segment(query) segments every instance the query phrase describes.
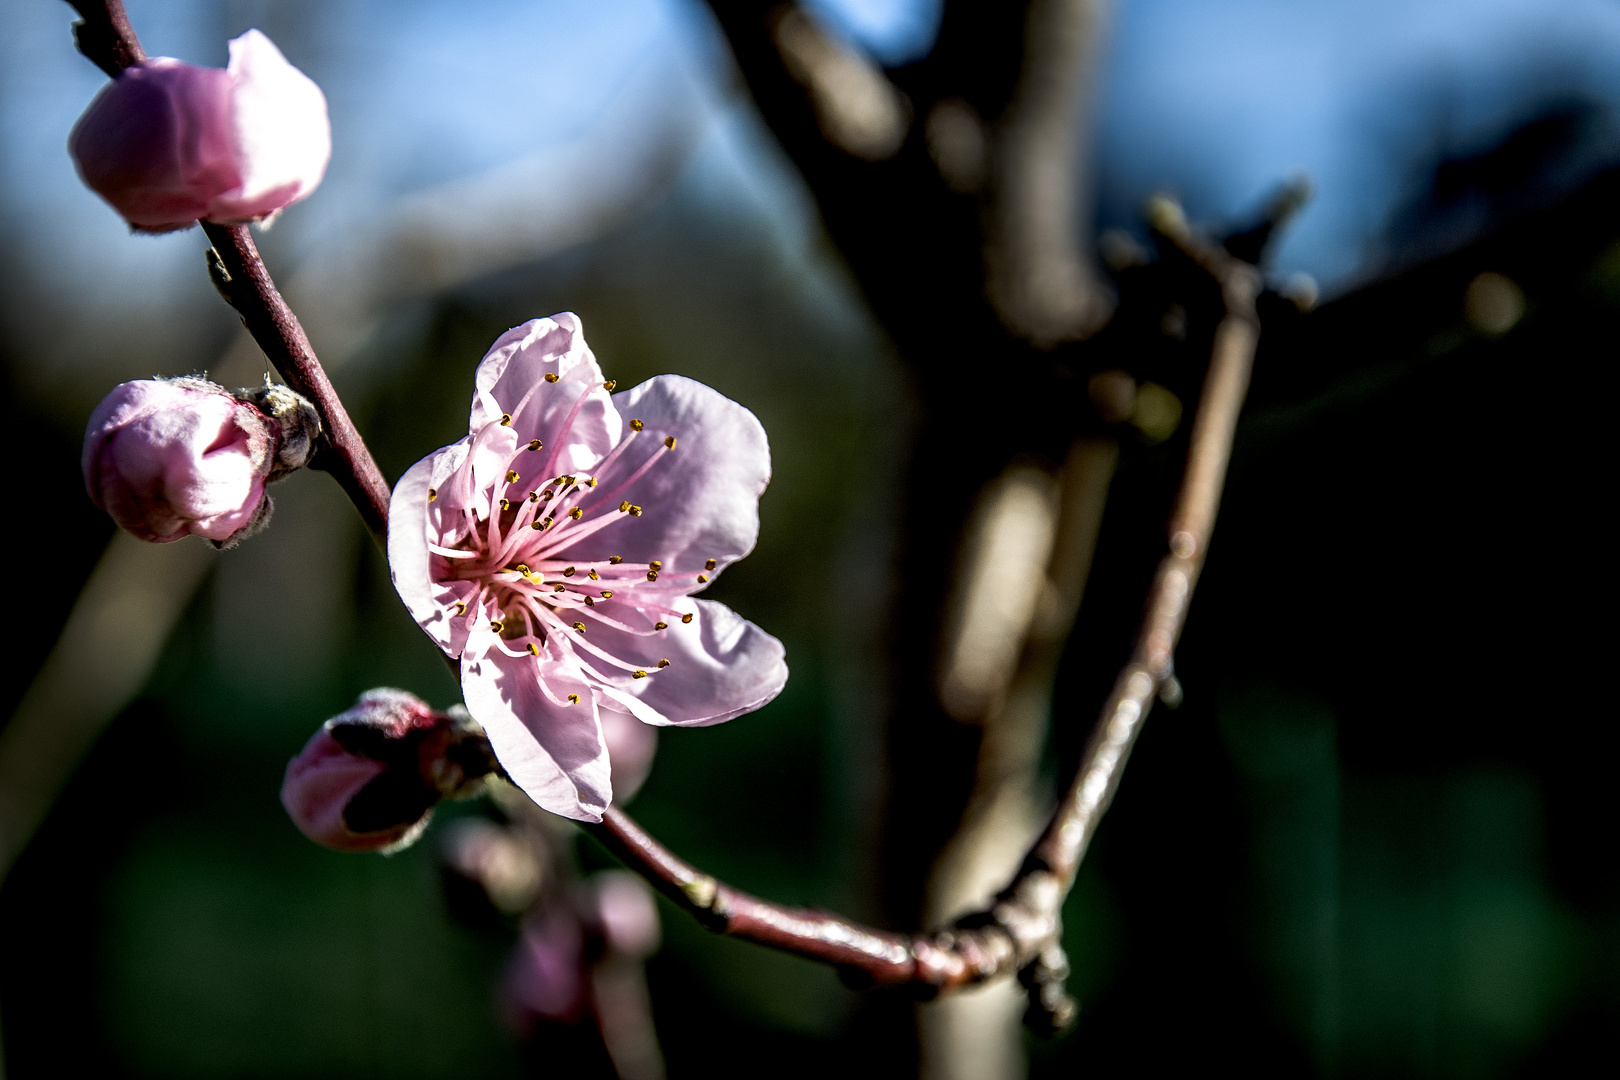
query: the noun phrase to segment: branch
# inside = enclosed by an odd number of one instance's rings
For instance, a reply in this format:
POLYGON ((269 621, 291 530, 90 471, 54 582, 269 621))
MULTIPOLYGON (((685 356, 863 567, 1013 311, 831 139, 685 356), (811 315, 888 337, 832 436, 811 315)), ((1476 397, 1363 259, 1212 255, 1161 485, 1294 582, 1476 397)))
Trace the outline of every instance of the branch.
MULTIPOLYGON (((1017 970, 1032 994, 1031 1018, 1038 1026, 1061 1027, 1074 1010, 1060 985, 1066 966, 1059 943, 1059 912, 1096 825, 1110 802, 1144 716, 1171 674, 1171 659, 1206 550, 1258 338, 1254 301, 1260 282, 1255 270, 1193 234, 1174 205, 1162 200, 1152 208, 1155 227, 1221 283, 1228 313, 1216 331, 1213 355, 1191 436, 1188 463, 1169 528, 1169 553, 1155 578, 1134 654, 1108 700, 1076 778, 1019 873, 988 911, 964 918, 953 928, 929 934, 906 935, 869 928, 835 915, 771 903, 723 884, 668 851, 616 807, 588 829, 652 884, 715 931, 831 964, 870 984, 911 984, 924 993, 946 991, 1017 970)), ((246 226, 203 225, 215 248, 214 279, 289 385, 316 403, 332 444, 321 465, 333 474, 377 536, 386 531, 388 489, 291 312, 264 268, 246 226)), ((78 40, 112 44, 96 62, 120 70, 143 55, 118 0, 75 5, 85 17, 78 40)))

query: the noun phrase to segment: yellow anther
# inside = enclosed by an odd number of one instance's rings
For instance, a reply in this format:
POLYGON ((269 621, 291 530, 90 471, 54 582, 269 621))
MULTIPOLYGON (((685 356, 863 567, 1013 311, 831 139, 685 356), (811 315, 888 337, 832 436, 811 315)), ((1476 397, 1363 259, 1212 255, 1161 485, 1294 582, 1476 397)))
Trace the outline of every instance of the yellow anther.
POLYGON ((603 383, 603 389, 610 392, 614 390, 616 386, 616 380, 608 380, 603 383))
POLYGON ((589 579, 594 580, 599 580, 599 576, 596 570, 594 568, 588 572, 589 579))
POLYGON ((629 510, 630 515, 634 517, 639 517, 642 512, 642 506, 632 505, 629 510))
POLYGON ((576 476, 572 475, 569 475, 559 478, 561 483, 566 486, 569 485, 573 485, 576 481, 576 476))
POLYGON ((529 441, 528 446, 528 451, 535 451, 542 448, 542 441, 537 438, 529 441))
POLYGON ((569 511, 569 516, 573 519, 577 521, 581 519, 583 515, 583 509, 576 506, 569 511))
POLYGON ((519 474, 513 470, 508 470, 506 474, 506 481, 508 484, 516 482, 519 478, 519 474))
MULTIPOLYGON (((566 696, 570 705, 579 703, 579 695, 575 693, 572 693, 566 696)), ((548 378, 554 379, 554 376, 548 376, 548 378)))
POLYGON ((563 574, 566 577, 572 577, 576 572, 576 567, 570 566, 564 569, 563 574))
POLYGON ((658 577, 658 572, 655 570, 649 570, 646 576, 648 581, 651 582, 656 581, 658 577))
POLYGON ((490 627, 492 631, 498 634, 503 632, 504 628, 504 624, 502 620, 496 619, 495 620, 491 620, 490 627))
POLYGON ((511 424, 512 418, 510 414, 504 413, 503 414, 499 423, 503 426, 508 426, 511 424))
POLYGON ((658 560, 654 560, 649 563, 649 569, 656 571, 662 569, 662 563, 658 560))
POLYGON ((554 593, 560 593, 565 591, 565 584, 559 583, 554 586, 554 593))
POLYGON ((717 561, 711 558, 705 561, 705 570, 714 571, 717 566, 717 561))
POLYGON ((560 377, 555 373, 546 373, 544 377, 547 383, 556 383, 560 377))
POLYGON ((697 577, 697 583, 707 583, 710 579, 705 575, 700 573, 697 577))
POLYGON ((437 492, 435 488, 430 488, 428 491, 428 501, 430 502, 436 500, 437 496, 437 492))
POLYGON ((456 601, 454 605, 458 615, 464 615, 466 611, 466 603, 462 601, 456 601))
POLYGON ((622 556, 614 555, 609 557, 609 563, 613 565, 617 565, 623 562, 622 556))
POLYGON ((638 679, 642 679, 647 677, 647 672, 640 669, 635 669, 632 673, 633 678, 638 679))
POLYGON ((621 501, 618 509, 622 512, 628 512, 631 508, 631 504, 627 501, 621 501))
POLYGON ((511 504, 509 500, 503 497, 503 498, 499 500, 499 507, 504 511, 510 508, 511 504))
POLYGON ((667 628, 668 624, 662 621, 658 621, 655 625, 655 630, 663 630, 667 628))
POLYGON ((549 501, 554 495, 554 490, 547 488, 540 493, 540 498, 544 499, 549 501))
POLYGON ((605 599, 611 599, 614 594, 612 590, 603 590, 600 595, 605 599))
POLYGON ((630 422, 631 429, 638 432, 644 429, 644 424, 642 420, 638 419, 632 419, 630 422))
POLYGON ((515 570, 520 574, 524 576, 528 576, 530 572, 530 567, 524 563, 520 563, 515 565, 515 570))
POLYGON ((582 622, 576 622, 572 624, 574 629, 578 632, 582 634, 586 632, 586 625, 582 622))
POLYGON ((584 601, 585 605, 589 607, 594 607, 595 599, 589 596, 585 596, 584 601))
POLYGON ((657 662, 657 667, 661 669, 669 666, 670 662, 667 658, 661 659, 657 662))
POLYGON ((597 485, 597 477, 590 477, 586 482, 586 486, 593 488, 597 485))
POLYGON ((664 446, 669 449, 674 449, 677 441, 675 436, 668 436, 664 441, 664 446))
POLYGON ((532 522, 532 528, 537 531, 544 529, 545 527, 541 520, 537 519, 532 522))
POLYGON ((537 503, 539 500, 539 493, 535 491, 531 491, 528 496, 528 500, 533 503, 537 503))
POLYGON ((538 656, 540 651, 538 644, 534 642, 530 642, 527 646, 527 650, 531 655, 538 656))
POLYGON ((681 623, 689 624, 694 618, 694 613, 687 613, 682 616, 681 623))

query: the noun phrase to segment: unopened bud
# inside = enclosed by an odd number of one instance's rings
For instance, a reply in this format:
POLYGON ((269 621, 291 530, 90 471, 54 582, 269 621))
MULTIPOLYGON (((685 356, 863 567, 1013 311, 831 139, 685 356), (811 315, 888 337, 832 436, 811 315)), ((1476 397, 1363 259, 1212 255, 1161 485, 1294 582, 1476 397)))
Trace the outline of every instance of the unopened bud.
POLYGON ((170 542, 195 533, 222 547, 231 546, 267 525, 273 508, 264 485, 307 462, 319 423, 311 406, 284 386, 240 391, 235 395, 206 379, 186 378, 129 381, 118 386, 98 405, 87 426, 81 462, 88 495, 121 527, 143 541, 170 542))
POLYGON ((332 148, 325 96, 309 78, 292 66, 262 32, 253 29, 231 42, 227 69, 203 68, 169 58, 153 58, 124 70, 94 98, 70 134, 69 148, 83 181, 112 205, 136 230, 158 232, 188 227, 200 218, 226 223, 264 219, 312 192, 323 176, 332 148))
POLYGON ((594 874, 580 887, 579 908, 587 930, 600 938, 608 952, 641 961, 656 952, 660 943, 660 924, 656 904, 649 886, 635 874, 621 870, 610 870, 594 874))
POLYGON ((326 722, 288 767, 281 792, 282 803, 295 823, 311 840, 336 850, 394 852, 414 842, 425 829, 434 807, 445 798, 465 798, 479 793, 496 764, 485 735, 460 709, 440 714, 404 690, 376 689, 363 694, 354 708, 326 722))

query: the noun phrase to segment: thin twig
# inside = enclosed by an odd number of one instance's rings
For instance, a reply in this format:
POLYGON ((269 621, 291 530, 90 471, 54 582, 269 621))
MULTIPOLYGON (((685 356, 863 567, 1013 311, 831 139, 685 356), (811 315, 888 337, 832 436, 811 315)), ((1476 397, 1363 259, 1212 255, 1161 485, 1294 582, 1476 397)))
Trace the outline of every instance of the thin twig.
MULTIPOLYGON (((587 827, 636 871, 715 931, 831 964, 873 984, 911 984, 925 992, 939 992, 1017 971, 1032 991, 1031 1014, 1037 1025, 1061 1026, 1072 1010, 1060 984, 1065 965, 1058 942, 1060 909, 1091 836, 1117 787, 1126 759, 1153 699, 1171 674, 1171 660, 1210 535, 1258 337, 1254 301, 1260 282, 1255 270, 1195 236, 1174 209, 1157 211, 1153 224, 1221 283, 1228 310, 1216 333, 1212 359, 1193 427, 1187 467, 1170 522, 1168 554, 1155 577, 1133 659, 1120 674, 1073 784, 1017 876, 988 911, 960 920, 952 930, 908 935, 870 928, 835 915, 771 903, 723 884, 668 851, 618 808, 609 808, 600 824, 587 827)), ((324 463, 377 534, 385 532, 388 497, 380 472, 352 425, 290 309, 280 297, 244 226, 206 226, 227 279, 221 284, 260 344, 291 386, 316 403, 333 437, 333 448, 324 463)), ((113 57, 143 57, 118 0, 75 5, 85 17, 79 40, 114 42, 113 57)))

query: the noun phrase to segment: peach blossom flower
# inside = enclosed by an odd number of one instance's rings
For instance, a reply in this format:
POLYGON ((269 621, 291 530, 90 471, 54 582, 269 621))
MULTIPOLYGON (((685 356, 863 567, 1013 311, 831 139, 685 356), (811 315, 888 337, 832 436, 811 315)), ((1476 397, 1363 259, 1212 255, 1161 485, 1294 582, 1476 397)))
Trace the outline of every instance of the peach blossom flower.
POLYGON ((652 725, 709 726, 761 707, 780 691, 788 675, 780 642, 718 603, 693 599, 725 566, 751 551, 758 532, 757 502, 771 475, 766 435, 752 413, 698 382, 664 375, 614 395, 584 340, 577 317, 567 313, 521 325, 499 338, 477 369, 468 436, 413 465, 393 490, 388 546, 393 582, 418 624, 461 666, 464 699, 511 779, 546 810, 580 820, 598 820, 612 798, 602 712, 620 712, 652 725))

